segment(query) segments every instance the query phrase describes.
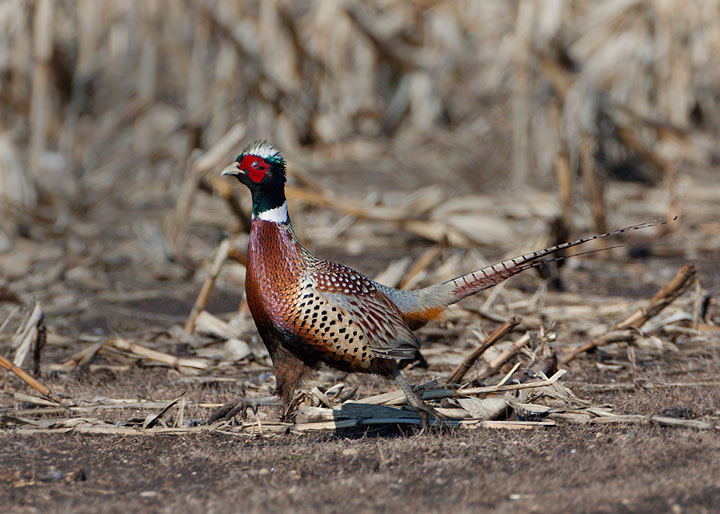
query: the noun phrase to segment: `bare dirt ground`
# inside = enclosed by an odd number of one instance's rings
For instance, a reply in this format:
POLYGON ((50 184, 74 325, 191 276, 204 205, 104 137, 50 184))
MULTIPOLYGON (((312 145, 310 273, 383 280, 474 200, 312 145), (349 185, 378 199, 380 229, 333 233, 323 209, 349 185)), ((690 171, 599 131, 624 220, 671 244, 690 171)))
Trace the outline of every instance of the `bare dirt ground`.
POLYGON ((5 438, 3 446, 2 499, 6 512, 57 511, 98 512, 158 511, 173 512, 309 512, 446 511, 629 512, 714 512, 720 499, 717 435, 702 432, 656 428, 566 427, 543 431, 513 432, 482 430, 449 434, 411 435, 393 434, 290 436, 275 441, 248 441, 220 435, 184 437, 45 436, 5 438))

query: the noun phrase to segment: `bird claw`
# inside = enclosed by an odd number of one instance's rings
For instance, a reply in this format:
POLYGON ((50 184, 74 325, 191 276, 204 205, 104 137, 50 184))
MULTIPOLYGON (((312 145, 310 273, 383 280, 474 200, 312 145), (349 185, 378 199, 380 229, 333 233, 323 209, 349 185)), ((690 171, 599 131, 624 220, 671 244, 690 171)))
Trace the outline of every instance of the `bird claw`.
POLYGON ((423 403, 422 406, 411 406, 418 413, 421 418, 423 431, 427 430, 428 431, 434 426, 443 429, 448 427, 446 421, 448 418, 429 405, 423 403), (437 423, 432 425, 430 421, 432 417, 437 423))
POLYGON ((208 420, 208 425, 220 420, 230 420, 240 413, 241 413, 241 419, 245 417, 247 408, 252 407, 255 414, 257 411, 258 405, 253 406, 249 404, 245 398, 235 398, 217 409, 213 412, 208 420))
POLYGON ((278 397, 254 398, 245 398, 242 397, 233 399, 214 411, 208 420, 208 425, 220 420, 230 420, 241 413, 241 418, 245 417, 247 409, 251 410, 253 415, 257 415, 259 407, 264 406, 280 406, 285 404, 278 397))

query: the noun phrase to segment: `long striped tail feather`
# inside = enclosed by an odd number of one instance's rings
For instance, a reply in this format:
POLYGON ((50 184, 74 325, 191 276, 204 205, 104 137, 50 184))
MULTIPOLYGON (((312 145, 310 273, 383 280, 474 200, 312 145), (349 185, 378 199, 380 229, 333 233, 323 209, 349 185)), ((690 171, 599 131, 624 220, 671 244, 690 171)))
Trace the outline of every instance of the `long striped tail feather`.
MULTIPOLYGON (((511 277, 526 270, 548 264, 548 260, 544 258, 552 254, 599 239, 615 236, 628 232, 666 224, 666 220, 657 220, 638 224, 556 245, 544 249, 531 252, 472 272, 455 278, 440 284, 418 291, 427 300, 434 300, 435 305, 428 304, 426 308, 430 311, 438 310, 438 307, 451 305, 467 297, 498 284, 511 277)), ((566 256, 556 256, 549 262, 565 260, 569 258, 612 249, 624 245, 620 244, 566 256)))

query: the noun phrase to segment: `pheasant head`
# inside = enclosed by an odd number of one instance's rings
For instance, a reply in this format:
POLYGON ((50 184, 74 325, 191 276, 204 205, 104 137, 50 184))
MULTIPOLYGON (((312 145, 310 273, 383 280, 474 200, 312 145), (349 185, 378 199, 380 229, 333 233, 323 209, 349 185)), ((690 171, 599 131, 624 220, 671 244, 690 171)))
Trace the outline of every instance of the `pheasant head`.
POLYGON ((232 175, 248 187, 251 193, 253 205, 252 210, 253 218, 280 223, 285 223, 289 220, 284 190, 286 178, 286 166, 285 161, 278 149, 266 140, 259 140, 251 143, 243 150, 236 160, 222 171, 222 175, 232 175))

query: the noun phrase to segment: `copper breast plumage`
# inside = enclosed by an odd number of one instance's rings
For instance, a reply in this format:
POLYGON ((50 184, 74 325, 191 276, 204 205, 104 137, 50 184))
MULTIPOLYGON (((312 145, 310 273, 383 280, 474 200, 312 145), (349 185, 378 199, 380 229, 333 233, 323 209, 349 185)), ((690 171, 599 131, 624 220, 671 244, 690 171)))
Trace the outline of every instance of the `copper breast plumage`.
POLYGON ((304 345, 318 353, 323 360, 359 371, 372 371, 375 360, 408 356, 420 344, 404 323, 401 314, 392 302, 383 295, 369 278, 345 266, 315 258, 300 245, 289 227, 280 227, 276 224, 255 222, 251 236, 250 247, 252 258, 248 268, 249 286, 258 289, 248 293, 248 301, 253 294, 261 306, 251 305, 255 319, 267 316, 274 327, 290 337, 289 345, 304 345), (255 310, 263 310, 261 317, 256 315, 255 310))

